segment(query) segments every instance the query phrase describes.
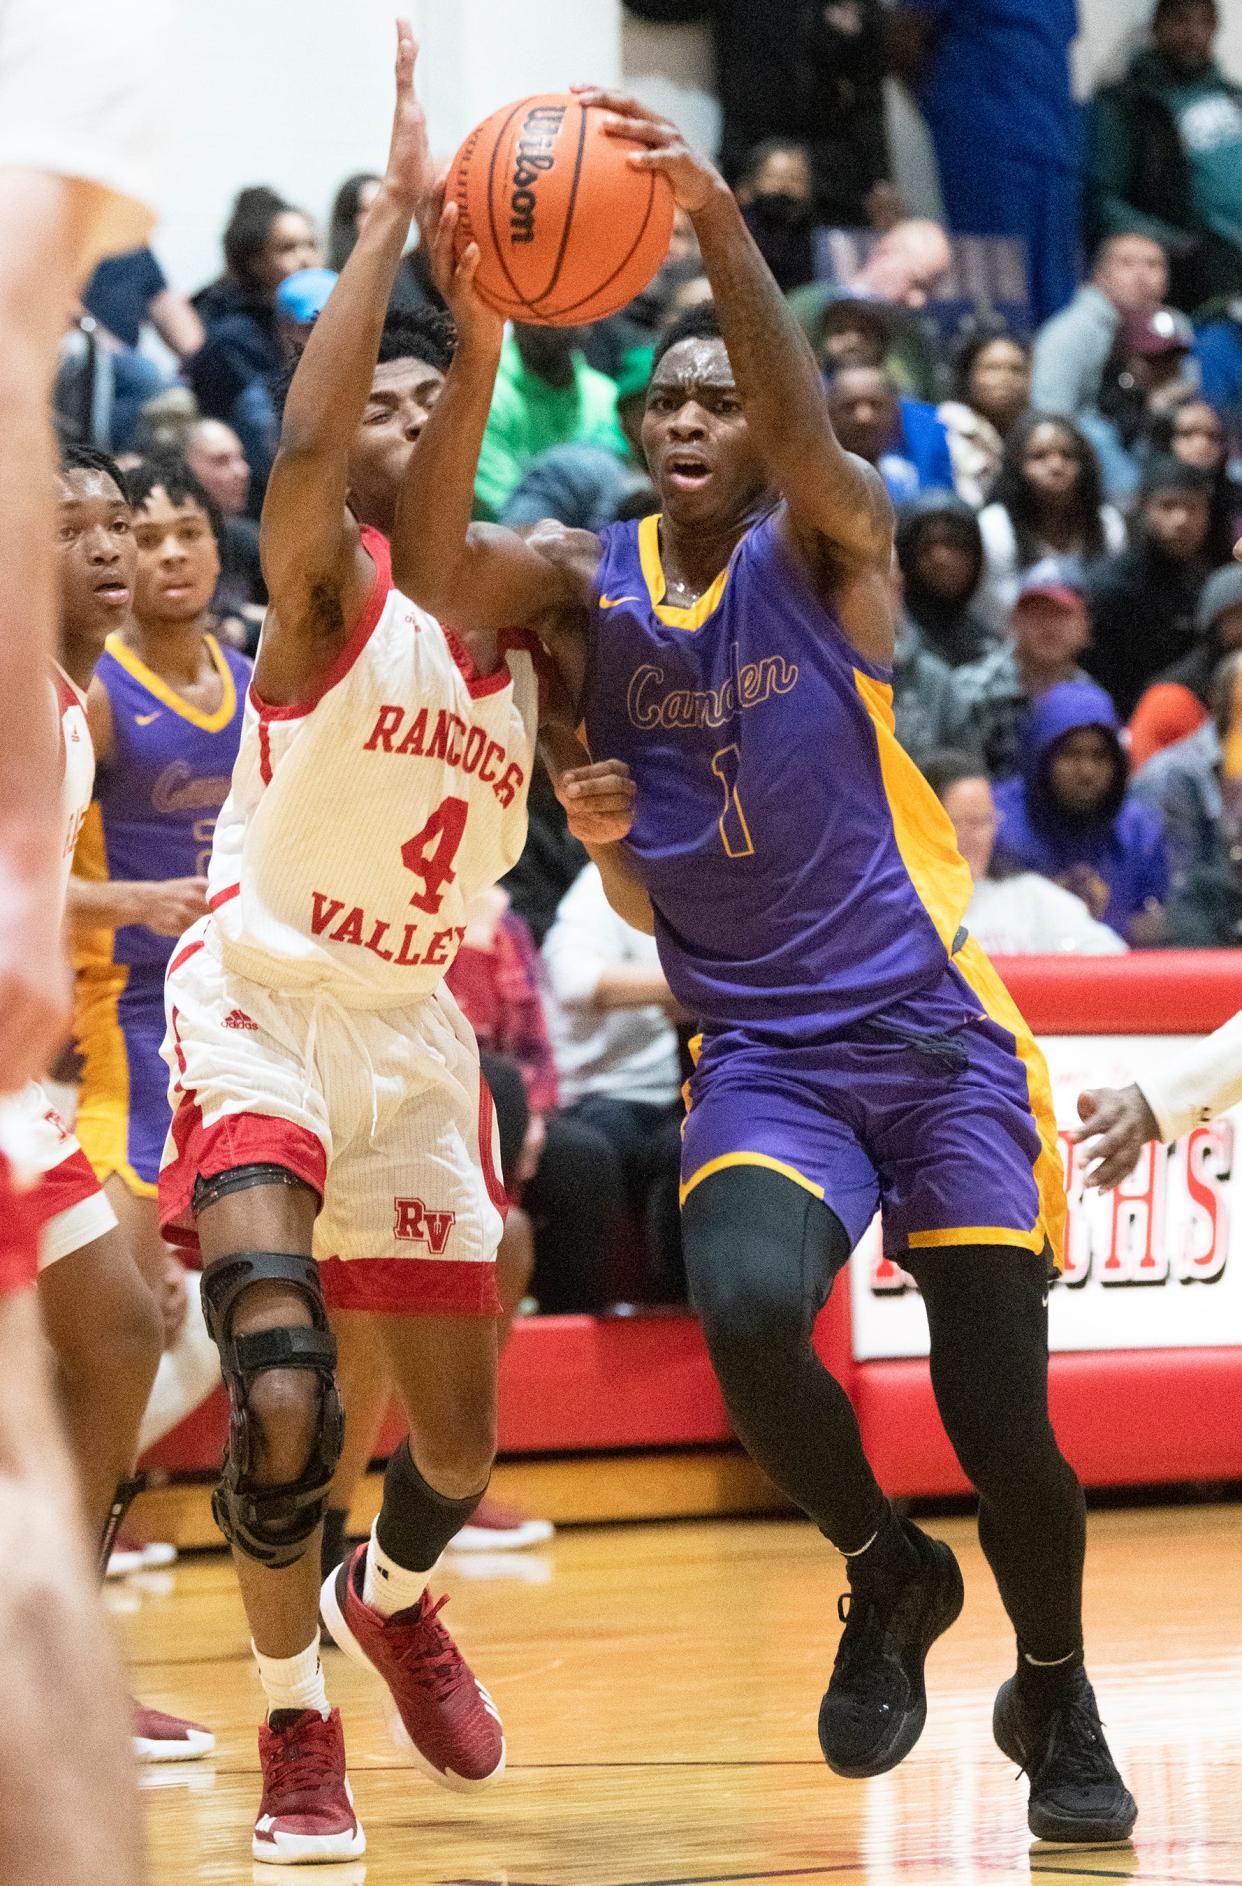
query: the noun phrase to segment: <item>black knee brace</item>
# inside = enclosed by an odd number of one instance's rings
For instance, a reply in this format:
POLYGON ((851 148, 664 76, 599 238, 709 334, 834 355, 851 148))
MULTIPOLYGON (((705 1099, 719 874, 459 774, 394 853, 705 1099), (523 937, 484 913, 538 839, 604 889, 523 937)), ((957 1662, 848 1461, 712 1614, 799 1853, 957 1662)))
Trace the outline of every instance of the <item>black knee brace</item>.
POLYGON ((326 1511, 331 1484, 343 1447, 344 1415, 335 1380, 336 1342, 327 1321, 314 1259, 287 1253, 247 1252, 215 1260, 203 1271, 202 1300, 207 1327, 218 1348, 230 1399, 230 1425, 220 1484, 213 1496, 213 1516, 226 1539, 251 1558, 274 1569, 296 1564, 326 1511), (320 1395, 318 1434, 312 1457, 298 1480, 274 1487, 253 1479, 255 1423, 249 1404, 249 1389, 256 1377, 271 1370, 306 1369, 318 1376, 320 1395), (311 1307, 312 1327, 281 1327, 233 1337, 230 1316, 238 1297, 252 1285, 270 1280, 295 1287, 311 1307))

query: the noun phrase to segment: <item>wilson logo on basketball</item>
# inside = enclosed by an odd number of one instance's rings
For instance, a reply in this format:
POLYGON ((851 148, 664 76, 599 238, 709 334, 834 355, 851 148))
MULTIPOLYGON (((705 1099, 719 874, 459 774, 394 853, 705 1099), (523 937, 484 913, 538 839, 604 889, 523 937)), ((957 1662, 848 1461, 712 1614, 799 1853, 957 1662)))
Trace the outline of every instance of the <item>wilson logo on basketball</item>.
POLYGON ((429 1210, 420 1198, 398 1197, 394 1199, 395 1216, 393 1234, 397 1239, 425 1243, 435 1256, 443 1255, 456 1220, 455 1212, 429 1210))
POLYGON ((537 106, 526 115, 516 149, 510 201, 510 236, 513 243, 532 243, 535 238, 534 215, 537 201, 533 187, 539 176, 553 167, 555 141, 565 117, 565 108, 557 106, 537 106))

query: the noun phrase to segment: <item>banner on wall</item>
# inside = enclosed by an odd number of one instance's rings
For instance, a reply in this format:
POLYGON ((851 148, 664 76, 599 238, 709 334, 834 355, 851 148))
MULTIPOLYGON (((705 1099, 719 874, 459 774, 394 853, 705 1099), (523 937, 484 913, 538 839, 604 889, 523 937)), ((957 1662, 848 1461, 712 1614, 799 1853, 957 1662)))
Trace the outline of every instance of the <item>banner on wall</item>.
MULTIPOLYGON (((1132 1177, 1114 1193, 1103 1194, 1083 1188, 1084 1161, 1068 1135, 1077 1125, 1077 1097, 1085 1087, 1124 1086, 1189 1044, 1181 1037, 1072 1036, 1042 1039, 1050 1070, 1066 1170, 1069 1209, 1064 1273, 1052 1286, 1048 1311, 1052 1351, 1088 1351, 1242 1345, 1242 1172, 1235 1172, 1235 1150, 1242 1127, 1242 1108, 1200 1128, 1170 1147, 1148 1147, 1132 1177)), ((909 1277, 883 1255, 877 1220, 851 1259, 853 1344, 856 1360, 926 1356, 928 1327, 919 1294, 909 1277)))

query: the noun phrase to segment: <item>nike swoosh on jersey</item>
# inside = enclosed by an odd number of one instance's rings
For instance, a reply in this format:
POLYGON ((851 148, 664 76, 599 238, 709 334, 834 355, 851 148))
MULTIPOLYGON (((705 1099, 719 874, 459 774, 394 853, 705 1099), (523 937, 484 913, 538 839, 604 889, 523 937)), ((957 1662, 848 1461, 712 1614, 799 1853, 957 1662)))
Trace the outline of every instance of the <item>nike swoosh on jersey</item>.
POLYGON ((140 726, 145 726, 151 724, 158 716, 161 710, 157 709, 150 713, 146 714, 135 714, 136 723, 140 726))
POLYGON ((628 595, 617 598, 611 598, 601 595, 599 605, 603 610, 617 607, 627 603, 638 603, 643 599, 637 595, 628 595))

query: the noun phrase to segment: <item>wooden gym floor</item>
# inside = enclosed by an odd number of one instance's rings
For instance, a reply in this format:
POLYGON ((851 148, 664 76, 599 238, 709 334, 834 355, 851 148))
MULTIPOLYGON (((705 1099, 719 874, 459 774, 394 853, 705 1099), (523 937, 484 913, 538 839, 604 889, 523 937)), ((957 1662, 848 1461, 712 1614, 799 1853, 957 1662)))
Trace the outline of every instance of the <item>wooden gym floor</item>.
POLYGON ((493 1792, 472 1798, 446 1794, 404 1766, 386 1738, 377 1683, 329 1651, 328 1690, 344 1711, 354 1793, 370 1844, 365 1860, 303 1871, 254 1865, 248 1851, 257 1798, 255 1731, 261 1706, 235 1583, 223 1554, 203 1555, 108 1594, 138 1694, 149 1703, 195 1715, 215 1728, 219 1748, 210 1763, 144 1771, 154 1886, 218 1886, 304 1877, 318 1886, 738 1886, 743 1882, 831 1882, 833 1886, 993 1886, 993 1882, 1138 1880, 1153 1886, 1242 1886, 1242 1506, 1094 1514, 1086 1591, 1090 1663, 1114 1751, 1141 1807, 1132 1850, 1033 1848, 1025 1827, 1025 1786, 990 1741, 992 1695, 1012 1666, 1005 1621, 969 1524, 959 1518, 935 1523, 964 1561, 967 1609, 929 1659, 930 1721, 914 1754, 895 1772, 869 1784, 840 1781, 820 1761, 814 1722, 835 1647, 840 1564, 808 1525, 782 1521, 713 1521, 564 1531, 542 1552, 444 1561, 449 1624, 506 1717, 510 1771, 493 1792))

